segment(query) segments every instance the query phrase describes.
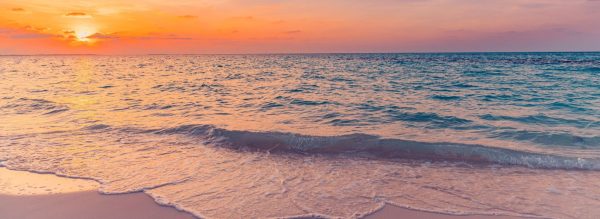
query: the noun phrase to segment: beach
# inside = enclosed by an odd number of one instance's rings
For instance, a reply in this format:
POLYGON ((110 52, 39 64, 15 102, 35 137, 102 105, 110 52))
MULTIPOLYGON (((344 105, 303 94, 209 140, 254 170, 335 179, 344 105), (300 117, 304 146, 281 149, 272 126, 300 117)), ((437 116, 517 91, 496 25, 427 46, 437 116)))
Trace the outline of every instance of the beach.
POLYGON ((93 219, 120 218, 124 219, 129 218, 135 219, 154 218, 159 219, 164 218, 185 219, 196 218, 190 214, 180 211, 173 208, 159 205, 149 196, 140 192, 128 194, 103 195, 98 192, 99 183, 92 180, 63 177, 56 176, 52 174, 10 170, 0 167, 0 218, 41 219, 63 219, 68 218, 75 219, 80 218, 93 219))
MULTIPOLYGON (((93 182, 87 182, 83 180, 58 177, 48 174, 41 174, 22 171, 15 171, 0 167, 0 218, 39 219, 105 219, 109 218, 114 219, 192 219, 197 217, 189 213, 171 207, 158 205, 150 196, 141 192, 122 194, 106 195, 94 190, 89 190, 89 185, 97 185, 93 182), (27 184, 34 181, 35 185, 27 184), (48 188, 42 190, 39 188, 48 188)), ((364 217, 366 219, 392 219, 397 218, 426 219, 473 219, 477 218, 488 219, 517 219, 522 217, 474 215, 468 215, 462 216, 420 211, 390 205, 386 205, 384 208, 364 217)), ((304 218, 321 218, 307 216, 304 218)))
MULTIPOLYGON (((92 219, 105 219, 109 218, 116 219, 190 219, 197 218, 190 214, 176 210, 172 208, 158 205, 148 196, 142 193, 114 195, 102 195, 94 191, 82 192, 62 194, 29 196, 16 196, 0 195, 0 218, 41 219, 61 219, 68 218, 75 219, 79 218, 92 219)), ((468 216, 459 216, 419 211, 393 206, 387 206, 383 209, 365 217, 365 219, 393 219, 400 218, 423 219, 517 219, 522 217, 494 216, 486 216, 482 215, 468 216)))
POLYGON ((176 219, 193 219, 195 217, 188 213, 182 212, 170 207, 161 206, 155 203, 148 195, 142 193, 109 195, 102 195, 95 191, 85 191, 72 193, 45 195, 17 196, 7 195, 0 195, 0 218, 43 219, 63 219, 67 218, 76 219, 106 219, 110 218, 115 219, 165 219, 169 218, 176 219))

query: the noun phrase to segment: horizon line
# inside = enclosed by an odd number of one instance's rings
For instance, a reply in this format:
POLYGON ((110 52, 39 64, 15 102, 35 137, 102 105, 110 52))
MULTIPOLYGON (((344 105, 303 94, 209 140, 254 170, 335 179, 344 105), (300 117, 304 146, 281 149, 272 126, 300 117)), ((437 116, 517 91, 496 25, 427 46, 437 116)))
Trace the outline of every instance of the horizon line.
POLYGON ((110 54, 94 53, 50 53, 28 54, 0 54, 0 56, 135 56, 168 55, 324 55, 331 54, 329 55, 372 54, 471 54, 494 53, 600 53, 600 50, 592 50, 588 51, 448 51, 426 52, 283 52, 279 53, 277 52, 271 53, 267 52, 247 53, 137 53, 133 54, 121 53, 110 54))

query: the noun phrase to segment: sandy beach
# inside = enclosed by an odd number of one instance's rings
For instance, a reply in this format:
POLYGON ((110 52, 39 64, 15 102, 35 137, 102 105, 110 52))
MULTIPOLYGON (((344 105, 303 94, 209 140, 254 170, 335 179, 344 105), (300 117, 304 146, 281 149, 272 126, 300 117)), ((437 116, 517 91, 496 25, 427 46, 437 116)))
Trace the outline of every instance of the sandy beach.
MULTIPOLYGON (((189 213, 178 210, 172 207, 158 205, 148 194, 140 192, 124 194, 105 195, 90 189, 99 185, 93 181, 60 177, 50 174, 40 174, 23 171, 15 171, 0 167, 0 219, 16 218, 25 219, 62 219, 66 218, 79 219, 174 219, 192 219, 197 217, 189 213)), ((391 205, 387 205, 382 209, 365 217, 367 219, 392 219, 397 218, 428 219, 474 219, 478 218, 497 219, 510 219, 519 217, 473 215, 474 216, 461 216, 419 211, 391 205)))
POLYGON ((436 213, 420 211, 409 209, 391 205, 386 205, 384 208, 364 218, 367 219, 393 219, 397 218, 416 219, 519 219, 519 218, 523 219, 523 217, 501 216, 477 215, 451 215, 436 213))
POLYGON ((195 218, 193 215, 168 207, 158 205, 148 195, 141 193, 124 194, 114 195, 102 195, 95 191, 85 191, 72 193, 45 195, 17 196, 9 195, 0 195, 0 218, 43 219, 65 219, 65 218, 105 219, 109 218, 116 219, 149 219, 153 218, 158 219, 191 219, 195 218))
POLYGON ((171 207, 160 206, 149 196, 141 192, 126 194, 104 195, 98 192, 99 183, 92 180, 61 177, 51 174, 42 174, 23 171, 10 170, 6 168, 0 168, 0 219, 18 218, 23 219, 63 219, 67 218, 104 219, 108 218, 121 219, 140 219, 153 218, 160 219, 164 218, 183 219, 195 218, 194 216, 171 207))
MULTIPOLYGON (((81 218, 92 219, 104 219, 108 218, 119 219, 190 219, 197 218, 192 215, 169 207, 157 205, 150 197, 143 193, 139 193, 116 195, 102 195, 92 191, 72 193, 48 195, 20 196, 0 195, 0 218, 45 219, 81 218)), ((516 219, 520 217, 475 215, 467 216, 463 216, 449 215, 419 211, 388 205, 383 209, 368 216, 364 219, 386 219, 401 218, 424 219, 516 219)))
MULTIPOLYGON (((119 219, 190 219, 196 218, 191 214, 177 210, 173 208, 159 205, 154 202, 150 197, 143 193, 139 193, 112 195, 103 195, 93 191, 47 195, 20 196, 0 195, 0 218, 43 219, 62 219, 67 218, 104 219, 108 218, 119 219)), ((419 211, 388 205, 383 209, 368 216, 364 219, 389 219, 400 218, 423 219, 516 219, 520 217, 498 216, 485 216, 481 215, 463 216, 449 215, 419 211)))

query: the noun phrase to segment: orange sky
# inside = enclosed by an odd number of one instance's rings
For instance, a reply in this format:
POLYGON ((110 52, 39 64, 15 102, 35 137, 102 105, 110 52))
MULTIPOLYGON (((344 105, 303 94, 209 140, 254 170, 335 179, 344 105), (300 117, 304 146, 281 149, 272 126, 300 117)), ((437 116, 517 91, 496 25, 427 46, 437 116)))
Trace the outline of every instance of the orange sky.
POLYGON ((0 4, 0 54, 92 53, 103 54, 192 53, 290 53, 317 52, 408 52, 449 51, 552 51, 560 50, 579 51, 600 50, 600 0, 323 0, 319 1, 297 0, 138 0, 125 1, 109 0, 104 1, 94 0, 83 1, 67 0, 3 0, 0 4))

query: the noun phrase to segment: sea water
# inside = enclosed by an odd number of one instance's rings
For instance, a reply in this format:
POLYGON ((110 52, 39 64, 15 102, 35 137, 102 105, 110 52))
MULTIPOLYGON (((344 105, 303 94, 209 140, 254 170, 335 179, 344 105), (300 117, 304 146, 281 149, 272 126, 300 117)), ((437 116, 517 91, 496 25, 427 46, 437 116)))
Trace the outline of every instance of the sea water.
POLYGON ((417 209, 454 214, 491 214, 559 218, 594 218, 600 216, 600 53, 448 53, 444 54, 317 54, 295 55, 159 55, 135 56, 0 56, 0 165, 13 169, 34 171, 97 180, 103 193, 146 192, 161 204, 170 205, 206 218, 251 218, 313 216, 352 218, 361 217, 380 208, 387 203, 417 209))

